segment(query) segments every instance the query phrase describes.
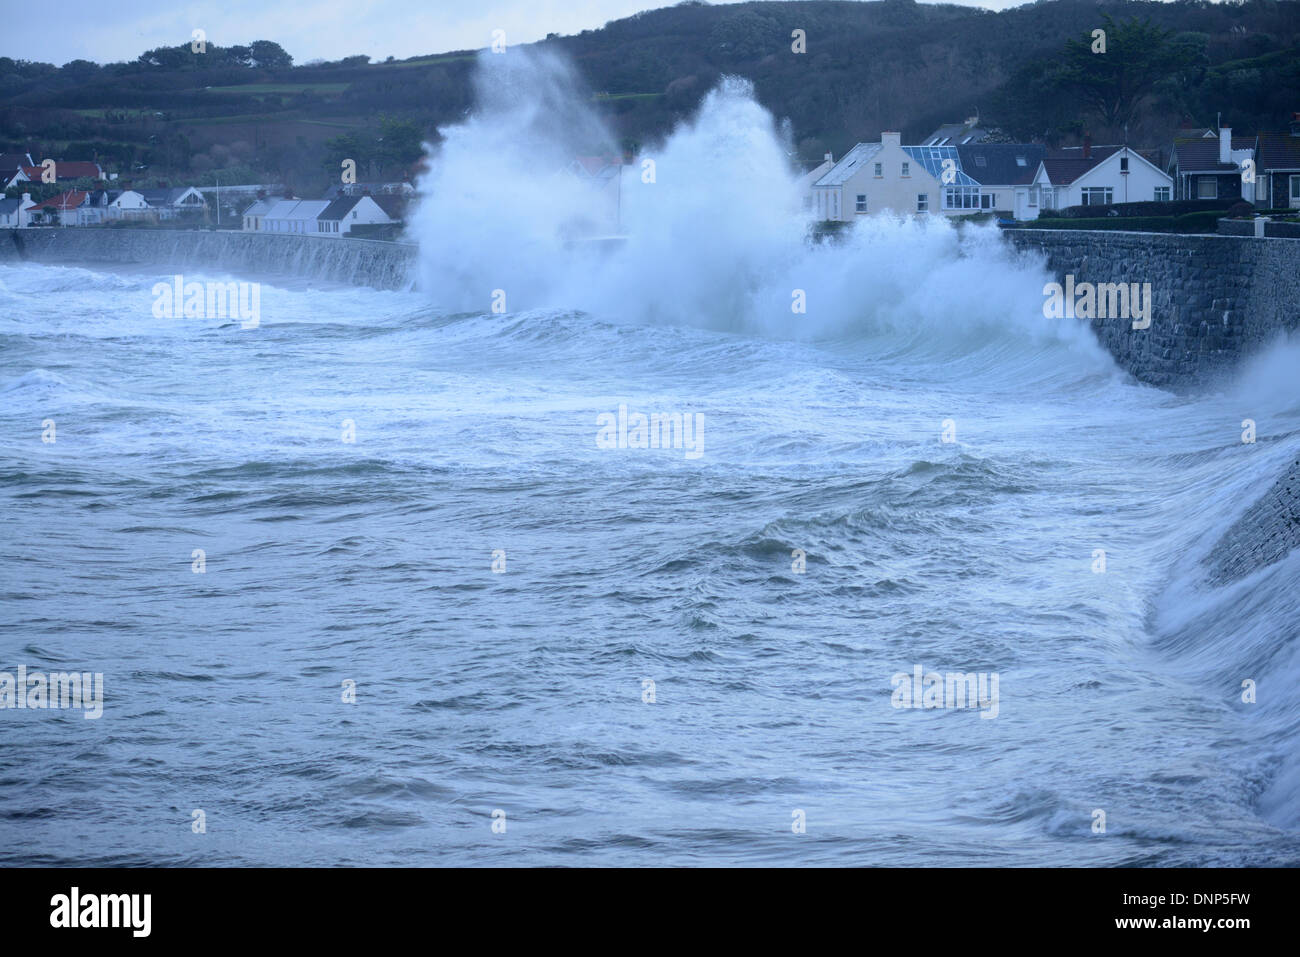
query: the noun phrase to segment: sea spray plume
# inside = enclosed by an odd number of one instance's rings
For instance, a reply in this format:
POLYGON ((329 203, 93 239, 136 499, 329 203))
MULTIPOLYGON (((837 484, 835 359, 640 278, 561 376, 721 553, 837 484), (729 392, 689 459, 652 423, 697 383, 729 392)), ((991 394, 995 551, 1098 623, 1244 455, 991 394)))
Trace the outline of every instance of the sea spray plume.
POLYGON ((782 135, 745 80, 727 76, 704 98, 696 115, 623 168, 618 201, 626 245, 617 249, 575 248, 565 241, 593 206, 592 187, 564 170, 579 153, 614 153, 613 143, 569 65, 553 54, 516 48, 503 55, 481 54, 476 81, 476 106, 468 121, 442 131, 445 139, 421 185, 428 198, 415 217, 424 289, 443 307, 487 312, 494 289, 505 291, 507 312, 543 307, 583 310, 601 318, 641 324, 691 325, 784 338, 806 339, 884 335, 913 337, 932 349, 966 352, 1003 337, 1074 341, 1100 365, 1108 365, 1085 323, 1044 320, 1041 291, 1048 277, 1040 261, 1014 254, 993 229, 957 229, 944 217, 863 216, 842 244, 810 245, 808 224, 782 135), (808 307, 802 314, 791 308, 797 291, 802 291, 808 307))
POLYGON ((466 122, 441 130, 442 145, 432 152, 428 171, 418 185, 426 198, 414 215, 414 233, 421 246, 420 283, 439 304, 450 308, 487 311, 494 289, 504 289, 508 311, 551 304, 566 236, 579 229, 594 207, 590 189, 566 169, 579 154, 614 154, 616 145, 589 106, 589 95, 567 62, 545 51, 513 46, 502 54, 480 53, 475 76, 475 105, 466 122))

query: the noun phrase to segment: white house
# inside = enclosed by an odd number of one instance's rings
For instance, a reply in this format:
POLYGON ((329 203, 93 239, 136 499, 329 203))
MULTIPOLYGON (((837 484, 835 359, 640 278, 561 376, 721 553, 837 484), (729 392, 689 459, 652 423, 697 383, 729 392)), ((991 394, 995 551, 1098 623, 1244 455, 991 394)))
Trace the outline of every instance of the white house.
POLYGON ((812 185, 813 212, 817 219, 828 221, 850 221, 857 215, 867 213, 865 197, 863 207, 855 213, 854 197, 858 196, 858 186, 870 173, 871 168, 868 164, 881 149, 881 143, 859 143, 850 150, 812 185))
POLYGON ((82 209, 87 204, 88 192, 80 190, 70 190, 33 205, 26 210, 29 225, 49 225, 70 226, 85 225, 86 211, 82 209))
POLYGON ((900 132, 886 131, 881 133, 881 143, 859 143, 813 185, 814 215, 821 220, 847 221, 877 212, 888 211, 901 215, 964 215, 994 209, 994 195, 963 170, 956 146, 902 146, 900 132))
POLYGON ((107 192, 107 199, 106 208, 108 217, 115 219, 142 219, 153 215, 149 205, 142 194, 134 190, 112 190, 107 192))
POLYGON ((310 200, 284 199, 277 202, 263 215, 261 229, 266 232, 314 235, 318 233, 318 216, 331 204, 326 200, 310 200))
POLYGON ((9 228, 25 228, 29 224, 27 211, 36 204, 31 200, 30 193, 23 193, 20 199, 8 199, 0 198, 0 227, 9 228))
POLYGON ((192 187, 182 187, 180 188, 159 188, 141 189, 136 191, 158 215, 161 219, 171 219, 183 213, 199 213, 207 211, 207 203, 202 193, 192 187))
POLYGON ((1055 151, 1041 160, 1034 178, 1029 184, 1018 187, 1017 208, 1022 205, 1029 214, 1020 218, 1036 218, 1038 212, 1063 209, 1071 206, 1171 200, 1173 188, 1172 177, 1151 163, 1135 150, 1126 146, 1093 147, 1086 139, 1084 145, 1055 151))
POLYGON ((361 196, 347 196, 331 201, 325 209, 318 214, 317 222, 318 233, 339 239, 351 232, 354 225, 386 224, 394 221, 369 194, 361 196))

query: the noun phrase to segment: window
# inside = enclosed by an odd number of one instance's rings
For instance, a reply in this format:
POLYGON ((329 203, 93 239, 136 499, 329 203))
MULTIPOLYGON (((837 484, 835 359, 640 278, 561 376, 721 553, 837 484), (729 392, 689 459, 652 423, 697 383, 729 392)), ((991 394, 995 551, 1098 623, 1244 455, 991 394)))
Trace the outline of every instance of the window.
POLYGON ((1027 165, 1026 157, 1022 155, 1016 155, 1016 163, 1018 167, 1026 167, 1027 165))
POLYGON ((1295 206, 1300 206, 1300 175, 1292 175, 1289 177, 1290 187, 1290 205, 1295 206))
POLYGON ((910 163, 903 161, 901 169, 901 175, 904 177, 908 177, 910 174, 910 163))
POLYGON ((882 170, 883 164, 878 162, 874 164, 874 174, 876 177, 880 177, 883 175, 882 170))
POLYGON ((1120 159, 1120 170, 1121 174, 1127 174, 1129 171, 1129 158, 1123 155, 1120 159))
POLYGON ((1031 187, 1028 191, 1028 206, 1033 207, 1037 207, 1039 202, 1039 187, 1031 187))
POLYGON ((857 213, 867 213, 867 198, 866 194, 857 194, 856 198, 855 211, 857 213))
POLYGON ((928 205, 928 194, 918 194, 917 199, 917 212, 924 212, 928 213, 929 210, 928 205))
POLYGON ((979 187, 949 187, 944 190, 943 208, 951 210, 964 209, 993 209, 994 194, 981 194, 979 187))
POLYGON ((1113 189, 1110 187, 1086 187, 1081 190, 1081 205, 1104 205, 1113 203, 1113 189))
POLYGON ((1217 179, 1213 177, 1205 176, 1197 178, 1197 198, 1202 199, 1217 199, 1217 179))
POLYGON ((982 155, 975 156, 975 163, 977 167, 986 167, 987 163, 986 161, 986 157, 982 155))
POLYGON ((1157 186, 1154 190, 1154 200, 1158 202, 1168 202, 1171 198, 1171 187, 1165 187, 1157 186))

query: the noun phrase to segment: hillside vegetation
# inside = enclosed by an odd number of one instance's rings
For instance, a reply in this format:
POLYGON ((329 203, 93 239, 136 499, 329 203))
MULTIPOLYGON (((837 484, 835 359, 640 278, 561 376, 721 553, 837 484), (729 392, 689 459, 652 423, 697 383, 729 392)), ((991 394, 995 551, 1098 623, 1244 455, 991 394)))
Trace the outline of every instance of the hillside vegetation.
MULTIPOLYGON (((589 86, 592 102, 627 145, 645 143, 671 129, 725 73, 750 78, 760 101, 788 126, 800 157, 807 162, 893 128, 914 142, 936 126, 978 113, 984 125, 998 127, 1007 138, 1074 141, 1087 129, 1097 143, 1122 139, 1144 146, 1167 146, 1180 121, 1213 126, 1217 115, 1239 132, 1283 128, 1292 111, 1300 110, 1300 2, 1091 2, 1049 0, 997 13, 966 7, 885 0, 878 2, 770 2, 712 5, 690 2, 633 16, 574 36, 550 36, 540 44, 568 54, 589 86), (1091 53, 1090 33, 1107 29, 1107 53, 1091 53), (806 31, 807 53, 792 53, 792 30, 806 31)), ((306 189, 322 183, 341 155, 358 158, 363 177, 399 176, 418 158, 421 140, 460 118, 471 105, 472 50, 375 63, 363 56, 299 65, 273 41, 193 52, 188 44, 145 52, 135 62, 100 65, 79 59, 61 67, 0 57, 0 146, 67 158, 96 157, 140 182, 167 177, 201 182, 273 179, 306 189)))

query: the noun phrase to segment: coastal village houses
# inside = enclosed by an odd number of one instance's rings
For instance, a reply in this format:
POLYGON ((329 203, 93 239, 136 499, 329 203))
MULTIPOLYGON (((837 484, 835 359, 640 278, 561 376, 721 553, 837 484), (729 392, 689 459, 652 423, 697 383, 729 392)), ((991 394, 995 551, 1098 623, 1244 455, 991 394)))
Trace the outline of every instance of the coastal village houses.
POLYGON ((969 125, 957 130, 957 145, 945 145, 955 137, 939 133, 927 138, 924 146, 903 146, 899 132, 883 131, 880 143, 859 143, 811 184, 806 200, 820 220, 845 221, 873 213, 967 215, 986 211, 1021 220, 1038 218, 1042 211, 1079 205, 1172 199, 1172 178, 1135 149, 1125 146, 1094 147, 1086 139, 1083 146, 1051 150, 1041 144, 1001 144, 985 142, 983 132, 973 127, 969 125))

